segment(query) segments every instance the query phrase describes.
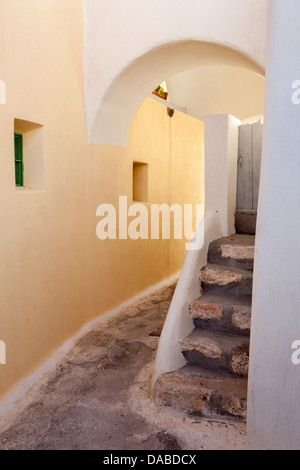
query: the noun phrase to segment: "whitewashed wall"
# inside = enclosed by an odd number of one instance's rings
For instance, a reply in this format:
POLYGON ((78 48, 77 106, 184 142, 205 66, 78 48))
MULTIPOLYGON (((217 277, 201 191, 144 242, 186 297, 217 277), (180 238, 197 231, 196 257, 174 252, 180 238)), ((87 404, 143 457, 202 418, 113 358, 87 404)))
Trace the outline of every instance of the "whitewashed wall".
POLYGON ((229 115, 208 116, 205 122, 205 214, 198 227, 196 234, 200 244, 198 250, 187 251, 185 262, 171 303, 161 336, 156 357, 153 383, 159 374, 176 370, 185 365, 185 360, 180 350, 179 341, 191 332, 194 327, 189 311, 189 306, 191 302, 200 296, 200 288, 199 273, 201 268, 206 264, 208 247, 210 242, 222 236, 227 236, 235 233, 234 220, 236 204, 237 170, 238 138, 240 121, 234 117, 229 115))
POLYGON ((271 0, 270 5, 268 65, 267 70, 263 152, 257 227, 252 312, 248 406, 248 433, 251 449, 300 449, 300 412, 299 401, 300 379, 300 364, 292 362, 292 354, 298 352, 292 348, 293 343, 300 340, 300 244, 299 239, 300 221, 300 132, 300 104, 293 103, 293 82, 300 79, 300 28, 300 5, 298 0, 291 0, 287 3, 280 0, 271 0))
POLYGON ((90 142, 122 145, 126 145, 130 128, 134 115, 144 99, 158 83, 185 70, 205 65, 214 64, 238 65, 261 74, 265 64, 267 0, 187 0, 154 0, 150 2, 135 0, 128 2, 96 0, 85 0, 85 80, 87 129, 90 142))

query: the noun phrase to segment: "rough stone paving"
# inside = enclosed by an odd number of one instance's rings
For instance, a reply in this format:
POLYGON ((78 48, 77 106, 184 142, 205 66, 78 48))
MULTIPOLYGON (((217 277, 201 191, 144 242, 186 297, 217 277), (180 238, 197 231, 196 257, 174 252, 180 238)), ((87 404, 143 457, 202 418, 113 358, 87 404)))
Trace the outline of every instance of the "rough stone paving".
POLYGON ((137 302, 105 322, 99 320, 99 324, 81 338, 72 349, 54 369, 43 376, 39 385, 25 395, 12 414, 2 417, 0 421, 0 449, 9 450, 45 449, 88 450, 151 450, 246 449, 246 434, 245 423, 207 419, 155 403, 150 394, 150 381, 159 336, 176 285, 172 284, 137 302))

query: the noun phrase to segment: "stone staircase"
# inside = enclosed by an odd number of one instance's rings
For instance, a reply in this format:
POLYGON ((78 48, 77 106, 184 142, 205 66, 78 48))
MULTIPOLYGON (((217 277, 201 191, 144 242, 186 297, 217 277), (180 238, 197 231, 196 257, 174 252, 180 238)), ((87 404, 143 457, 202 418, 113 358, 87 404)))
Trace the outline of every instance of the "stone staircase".
POLYGON ((190 311, 195 327, 194 331, 180 341, 180 348, 186 360, 186 366, 177 371, 161 375, 156 381, 153 391, 154 399, 168 406, 172 406, 198 415, 210 417, 226 416, 237 419, 246 419, 248 362, 249 362, 249 343, 251 316, 252 283, 255 235, 236 234, 230 237, 222 238, 210 244, 208 254, 208 264, 200 271, 201 291, 201 296, 190 304, 190 311))

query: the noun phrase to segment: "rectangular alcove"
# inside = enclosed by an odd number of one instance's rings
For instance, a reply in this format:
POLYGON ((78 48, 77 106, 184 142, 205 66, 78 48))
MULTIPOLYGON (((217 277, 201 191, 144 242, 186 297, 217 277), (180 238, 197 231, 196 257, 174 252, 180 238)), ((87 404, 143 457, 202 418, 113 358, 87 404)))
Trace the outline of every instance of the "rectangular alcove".
POLYGON ((38 190, 40 191, 44 190, 44 143, 43 126, 40 124, 16 118, 14 122, 15 161, 15 180, 16 186, 20 189, 38 190), (20 158, 22 163, 22 169, 20 169, 20 158), (17 143, 18 148, 15 147, 17 143))
POLYGON ((133 162, 133 201, 140 202, 148 202, 148 164, 144 163, 137 162, 133 162))

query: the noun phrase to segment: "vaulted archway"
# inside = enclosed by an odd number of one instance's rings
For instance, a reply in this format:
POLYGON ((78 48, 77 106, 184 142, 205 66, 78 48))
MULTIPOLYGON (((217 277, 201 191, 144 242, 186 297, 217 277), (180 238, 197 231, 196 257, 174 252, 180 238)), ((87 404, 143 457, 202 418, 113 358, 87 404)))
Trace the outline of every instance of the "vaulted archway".
POLYGON ((89 134, 89 142, 97 143, 126 146, 131 127, 135 114, 144 100, 159 83, 181 72, 203 66, 216 65, 227 65, 244 69, 262 76, 264 72, 254 61, 243 54, 231 48, 219 44, 197 41, 184 41, 165 45, 154 49, 136 60, 120 73, 111 84, 105 95, 100 98, 94 120, 90 125, 89 134))

